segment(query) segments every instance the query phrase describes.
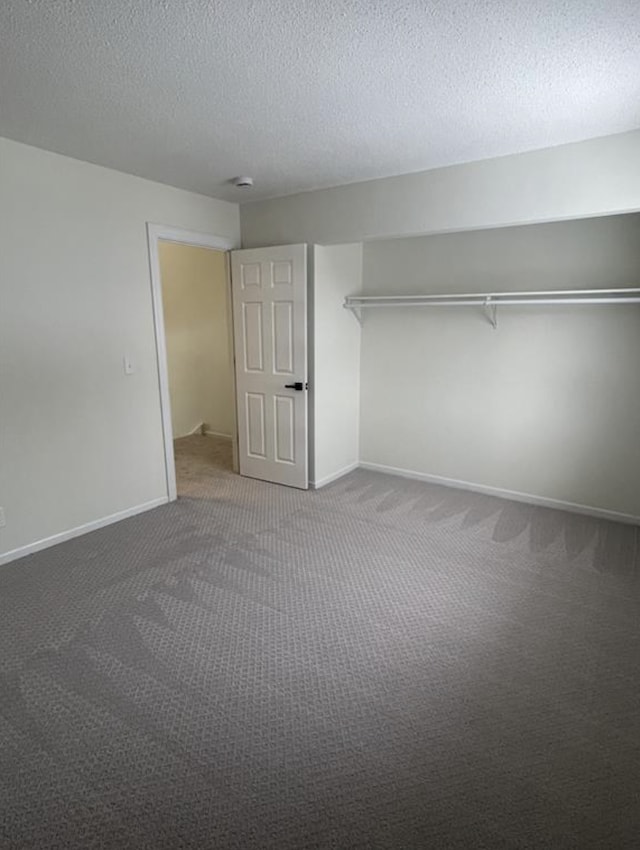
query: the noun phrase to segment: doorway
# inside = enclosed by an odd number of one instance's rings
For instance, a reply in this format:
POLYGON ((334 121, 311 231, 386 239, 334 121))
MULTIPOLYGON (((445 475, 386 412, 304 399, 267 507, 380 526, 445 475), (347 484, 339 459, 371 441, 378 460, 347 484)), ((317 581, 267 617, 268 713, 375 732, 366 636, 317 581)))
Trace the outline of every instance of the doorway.
MULTIPOLYGON (((308 409, 307 314, 307 245, 286 245, 256 249, 235 250, 231 240, 147 224, 167 489, 168 501, 177 499, 176 454, 187 443, 174 446, 174 435, 181 439, 185 428, 192 428, 183 437, 229 437, 205 419, 205 413, 193 412, 185 419, 180 411, 173 410, 177 396, 183 390, 170 388, 169 357, 164 313, 161 256, 171 252, 161 248, 164 243, 208 249, 225 256, 226 333, 232 400, 230 411, 232 418, 231 445, 233 471, 245 476, 304 489, 309 487, 309 428, 308 409)), ((177 321, 178 345, 191 341, 192 334, 177 321)), ((195 455, 188 456, 191 466, 205 459, 194 447, 195 455)), ((197 309, 191 311, 198 323, 201 318, 197 309)), ((221 452, 216 452, 215 463, 219 464, 221 452)))
POLYGON ((228 251, 233 245, 219 238, 148 225, 149 241, 166 467, 168 498, 210 496, 224 477, 237 470, 237 438, 229 261, 228 251))

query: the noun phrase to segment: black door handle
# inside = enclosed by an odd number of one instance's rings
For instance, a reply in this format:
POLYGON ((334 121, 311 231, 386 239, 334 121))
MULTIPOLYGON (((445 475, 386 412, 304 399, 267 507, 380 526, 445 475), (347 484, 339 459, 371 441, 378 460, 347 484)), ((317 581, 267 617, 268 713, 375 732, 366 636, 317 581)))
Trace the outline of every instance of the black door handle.
POLYGON ((294 383, 285 385, 285 388, 290 388, 299 391, 308 390, 308 383, 298 382, 294 383))

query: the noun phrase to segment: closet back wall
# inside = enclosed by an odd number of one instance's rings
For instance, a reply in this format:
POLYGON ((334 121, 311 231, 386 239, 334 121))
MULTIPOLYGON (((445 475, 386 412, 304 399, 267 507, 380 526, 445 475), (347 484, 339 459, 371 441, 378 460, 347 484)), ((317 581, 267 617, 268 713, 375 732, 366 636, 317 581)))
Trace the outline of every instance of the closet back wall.
MULTIPOLYGON (((640 517, 640 305, 502 307, 495 332, 478 308, 391 308, 366 311, 362 336, 361 385, 361 462, 511 492, 640 517)), ((364 243, 363 288, 368 295, 535 289, 606 288, 640 285, 640 215, 627 215, 576 221, 364 243)))

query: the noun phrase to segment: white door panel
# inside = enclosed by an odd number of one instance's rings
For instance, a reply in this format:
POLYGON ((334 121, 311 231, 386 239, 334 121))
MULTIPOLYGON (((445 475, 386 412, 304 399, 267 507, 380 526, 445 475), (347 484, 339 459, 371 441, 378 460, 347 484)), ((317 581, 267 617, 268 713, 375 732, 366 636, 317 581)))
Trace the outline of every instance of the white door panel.
POLYGON ((263 319, 263 305, 259 302, 242 302, 242 331, 244 338, 244 370, 248 373, 262 373, 264 369, 263 319))
POLYGON ((232 251, 232 278, 239 440, 239 468, 242 475, 306 489, 308 485, 307 384, 307 265, 305 244, 232 251), (286 384, 302 386, 301 391, 286 384))

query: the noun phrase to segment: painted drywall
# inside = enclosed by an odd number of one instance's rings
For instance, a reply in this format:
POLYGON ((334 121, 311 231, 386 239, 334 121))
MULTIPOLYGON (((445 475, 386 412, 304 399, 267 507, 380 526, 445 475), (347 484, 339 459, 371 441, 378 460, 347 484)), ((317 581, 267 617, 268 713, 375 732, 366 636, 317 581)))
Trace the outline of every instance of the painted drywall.
POLYGON ((159 253, 173 435, 175 439, 190 434, 201 424, 214 433, 231 437, 234 430, 233 366, 231 356, 229 325, 230 315, 226 263, 224 252, 170 242, 159 242, 159 253))
POLYGON ((361 339, 360 326, 351 313, 342 308, 345 296, 360 293, 362 286, 362 268, 363 256, 362 243, 337 246, 313 246, 313 325, 311 337, 312 352, 311 411, 314 447, 311 478, 316 487, 323 486, 356 466, 359 458, 360 357, 361 339))
MULTIPOLYGON (((392 309, 368 311, 362 334, 361 461, 640 517, 640 305, 582 306, 500 308, 495 332, 478 308, 392 309)), ((364 245, 363 288, 373 294, 482 291, 516 289, 595 288, 640 285, 640 215, 630 215, 570 222, 377 242, 364 245)))
POLYGON ((6 527, 0 529, 0 558, 15 549, 166 497, 166 486, 146 228, 147 221, 218 235, 239 242, 239 214, 236 206, 0 139, 0 504, 5 509, 6 527), (134 374, 124 375, 122 359, 127 354, 134 364, 134 374))
POLYGON ((241 208, 242 238, 245 247, 302 242, 336 243, 388 238, 595 216, 640 210, 640 130, 583 142, 412 174, 304 193, 274 200, 243 204, 241 208))

